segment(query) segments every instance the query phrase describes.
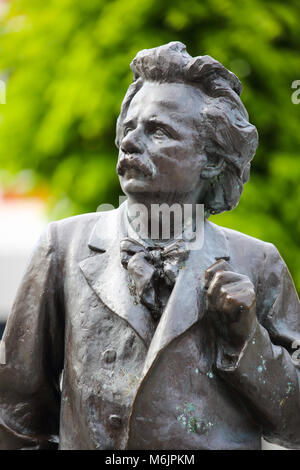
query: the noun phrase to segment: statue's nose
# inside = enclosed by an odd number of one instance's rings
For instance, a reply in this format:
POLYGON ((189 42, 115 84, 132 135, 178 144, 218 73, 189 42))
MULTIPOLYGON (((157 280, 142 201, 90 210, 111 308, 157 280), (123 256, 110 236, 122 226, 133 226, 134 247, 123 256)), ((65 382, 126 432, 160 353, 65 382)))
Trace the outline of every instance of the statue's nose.
POLYGON ((142 137, 138 131, 134 130, 135 131, 131 131, 122 139, 121 146, 121 150, 125 153, 129 154, 142 153, 143 151, 142 137))

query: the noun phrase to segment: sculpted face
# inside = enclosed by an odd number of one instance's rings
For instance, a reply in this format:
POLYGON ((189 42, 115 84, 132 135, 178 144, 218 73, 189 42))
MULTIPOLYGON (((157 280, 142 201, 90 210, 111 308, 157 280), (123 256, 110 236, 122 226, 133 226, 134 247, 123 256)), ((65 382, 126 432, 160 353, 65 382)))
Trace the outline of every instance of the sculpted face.
POLYGON ((192 194, 198 191, 201 170, 207 161, 203 152, 204 144, 199 136, 199 124, 200 112, 203 99, 200 91, 189 85, 174 83, 161 84, 146 82, 132 100, 123 124, 123 136, 120 146, 117 170, 120 177, 121 186, 125 194, 132 195, 139 193, 145 193, 192 194))

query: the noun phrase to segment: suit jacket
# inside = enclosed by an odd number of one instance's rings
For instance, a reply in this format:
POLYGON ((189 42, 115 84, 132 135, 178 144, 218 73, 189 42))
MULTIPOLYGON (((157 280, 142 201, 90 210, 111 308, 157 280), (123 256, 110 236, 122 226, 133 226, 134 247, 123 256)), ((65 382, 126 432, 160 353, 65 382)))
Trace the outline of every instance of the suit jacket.
POLYGON ((300 340, 299 300, 287 268, 274 246, 206 221, 204 247, 200 250, 191 252, 186 265, 180 272, 166 307, 157 326, 145 306, 136 303, 130 292, 128 273, 120 264, 120 241, 126 234, 124 220, 125 203, 118 210, 83 215, 51 223, 35 249, 20 287, 3 338, 7 357, 0 366, 0 449, 29 448, 102 449, 260 449, 260 436, 288 447, 300 447, 299 372, 291 358, 293 340, 300 340), (236 272, 247 275, 255 285, 259 326, 236 357, 218 351, 214 329, 205 308, 204 271, 219 258, 227 259, 236 272))

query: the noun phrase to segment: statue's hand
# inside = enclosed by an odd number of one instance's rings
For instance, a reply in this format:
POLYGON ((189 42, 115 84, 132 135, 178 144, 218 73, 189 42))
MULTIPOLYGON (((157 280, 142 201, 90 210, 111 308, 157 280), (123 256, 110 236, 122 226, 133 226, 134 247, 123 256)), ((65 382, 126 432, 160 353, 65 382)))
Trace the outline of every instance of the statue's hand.
POLYGON ((207 269, 205 275, 205 288, 207 291, 207 312, 213 323, 218 336, 222 340, 231 347, 236 348, 242 348, 245 343, 249 338, 257 325, 256 310, 256 297, 253 284, 247 276, 233 272, 231 267, 225 260, 219 260, 207 269))

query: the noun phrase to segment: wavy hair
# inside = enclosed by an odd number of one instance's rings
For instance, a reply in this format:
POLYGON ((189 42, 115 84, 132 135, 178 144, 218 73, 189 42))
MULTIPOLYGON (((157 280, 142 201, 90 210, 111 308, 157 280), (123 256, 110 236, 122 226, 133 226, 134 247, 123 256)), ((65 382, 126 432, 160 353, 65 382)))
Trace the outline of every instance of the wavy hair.
POLYGON ((209 150, 217 158, 223 158, 223 166, 219 175, 208 180, 203 180, 201 184, 206 184, 205 197, 198 203, 204 203, 207 215, 214 214, 233 209, 238 203, 245 183, 249 180, 250 172, 250 163, 255 153, 258 143, 258 136, 255 126, 250 124, 248 114, 240 98, 242 88, 241 83, 237 77, 220 63, 209 56, 192 57, 187 53, 185 45, 180 42, 172 42, 165 45, 151 49, 143 50, 138 53, 130 65, 133 72, 133 82, 129 87, 123 101, 120 114, 117 121, 116 136, 116 144, 118 148, 123 136, 123 122, 133 98, 142 87, 145 82, 170 83, 183 83, 195 86, 204 93, 207 106, 201 112, 201 126, 205 126, 204 133, 213 143, 209 150))

